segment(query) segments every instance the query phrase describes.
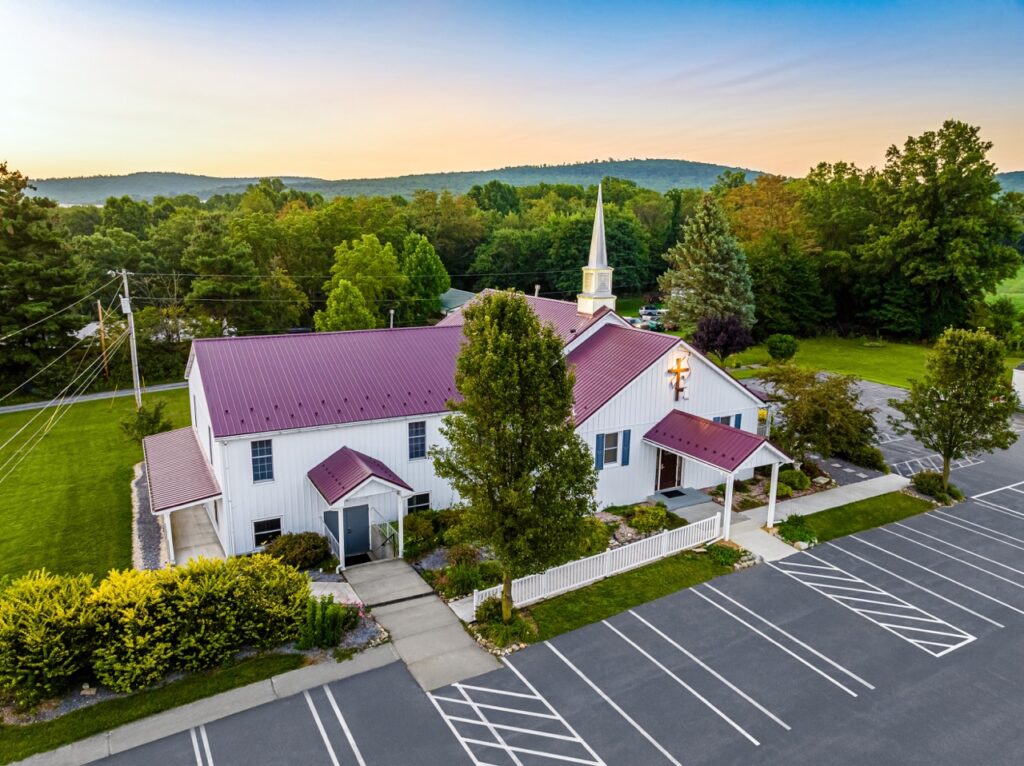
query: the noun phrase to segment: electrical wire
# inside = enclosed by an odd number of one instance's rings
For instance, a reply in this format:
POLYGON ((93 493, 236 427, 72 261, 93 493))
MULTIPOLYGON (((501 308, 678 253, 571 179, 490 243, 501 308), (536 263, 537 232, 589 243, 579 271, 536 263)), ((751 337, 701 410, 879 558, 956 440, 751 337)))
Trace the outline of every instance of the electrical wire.
POLYGON ((119 276, 112 279, 86 296, 63 308, 12 332, 0 337, 0 343, 38 325, 73 308, 84 301, 88 300, 117 280, 121 278, 119 276))

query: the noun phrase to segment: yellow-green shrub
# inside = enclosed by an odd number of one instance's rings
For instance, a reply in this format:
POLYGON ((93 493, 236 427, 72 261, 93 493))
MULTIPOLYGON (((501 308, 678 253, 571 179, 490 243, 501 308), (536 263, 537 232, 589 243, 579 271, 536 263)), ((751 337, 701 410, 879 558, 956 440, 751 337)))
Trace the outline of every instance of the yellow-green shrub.
POLYGON ((244 644, 262 648, 271 648, 296 639, 302 622, 310 592, 308 579, 304 574, 264 554, 230 559, 226 562, 233 584, 230 598, 236 609, 236 627, 244 644))
POLYGON ((233 573, 225 561, 200 559, 170 571, 174 574, 168 602, 175 625, 174 654, 174 667, 187 671, 196 671, 220 665, 238 651, 244 643, 238 629, 238 606, 232 597, 233 573))
POLYGON ((98 680, 115 691, 126 692, 137 690, 161 680, 173 667, 175 644, 180 623, 172 601, 176 575, 173 570, 139 571, 134 570, 116 571, 110 572, 90 596, 88 602, 95 615, 96 644, 92 657, 92 668, 98 680))
POLYGON ((13 581, 0 594, 0 689, 12 695, 20 705, 28 705, 64 691, 87 664, 92 645, 92 618, 86 600, 92 588, 92 577, 87 575, 61 576, 43 570, 30 573, 13 581))

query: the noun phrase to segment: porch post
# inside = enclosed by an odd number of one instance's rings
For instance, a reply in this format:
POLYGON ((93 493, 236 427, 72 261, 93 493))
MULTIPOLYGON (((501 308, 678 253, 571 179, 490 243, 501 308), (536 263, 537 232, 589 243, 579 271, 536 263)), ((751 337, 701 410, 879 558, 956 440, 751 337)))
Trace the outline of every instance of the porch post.
POLYGON ((166 534, 169 561, 172 565, 176 563, 172 529, 171 520, 171 513, 169 512, 163 514, 164 523, 166 534))
POLYGON ((770 528, 774 526, 776 506, 777 489, 779 470, 779 462, 774 462, 771 469, 771 473, 769 497, 766 526, 770 528))
POLYGON ((731 517, 733 500, 734 478, 733 472, 726 474, 726 482, 724 502, 723 533, 723 539, 730 540, 731 517))
POLYGON ((404 554, 404 517, 406 509, 403 496, 397 492, 399 505, 397 514, 398 518, 398 542, 397 557, 402 558, 404 554))

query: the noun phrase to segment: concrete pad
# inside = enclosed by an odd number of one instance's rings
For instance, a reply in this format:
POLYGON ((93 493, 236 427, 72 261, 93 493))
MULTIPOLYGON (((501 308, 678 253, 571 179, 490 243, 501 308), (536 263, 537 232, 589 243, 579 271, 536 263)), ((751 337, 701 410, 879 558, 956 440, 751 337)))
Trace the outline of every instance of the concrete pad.
POLYGON ((298 669, 271 679, 275 696, 279 698, 289 696, 312 688, 384 666, 396 660, 398 656, 390 643, 364 651, 356 655, 350 660, 340 663, 327 662, 298 669))
POLYGON ((396 640, 419 634, 423 632, 457 623, 450 609, 434 599, 418 599, 388 606, 380 607, 373 610, 373 617, 386 628, 396 640))
POLYGON ((475 621, 475 611, 473 605, 473 597, 469 596, 464 598, 449 602, 448 606, 462 622, 470 623, 475 621))
POLYGON ((462 681, 497 670, 500 666, 497 659, 479 647, 474 644, 474 651, 466 650, 456 650, 424 659, 407 666, 410 673, 424 690, 431 691, 453 683, 462 681))
POLYGON ((468 648, 479 650, 479 646, 465 631, 461 624, 452 616, 452 623, 432 630, 422 632, 410 637, 393 641, 394 647, 405 662, 411 664, 431 656, 443 654, 457 649, 468 648))
POLYGON ((433 593, 432 588, 411 566, 401 559, 395 559, 361 565, 345 570, 345 578, 351 584, 360 600, 364 603, 371 606, 413 596, 429 594, 433 593))
POLYGON ((355 591, 349 583, 341 581, 335 582, 315 581, 310 583, 310 591, 312 596, 318 598, 329 595, 333 596, 336 603, 358 603, 359 599, 355 591))
POLYGON ((759 556, 765 561, 777 561, 797 553, 796 549, 774 536, 758 528, 741 530, 732 535, 732 540, 749 551, 759 556))

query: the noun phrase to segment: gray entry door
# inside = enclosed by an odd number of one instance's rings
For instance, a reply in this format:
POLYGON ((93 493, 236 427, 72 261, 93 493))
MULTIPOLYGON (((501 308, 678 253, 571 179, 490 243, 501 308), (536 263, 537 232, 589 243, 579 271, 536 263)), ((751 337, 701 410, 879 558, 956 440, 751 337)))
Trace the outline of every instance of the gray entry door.
POLYGON ((368 515, 369 505, 344 508, 344 552, 346 557, 367 553, 370 548, 369 519, 368 515))

